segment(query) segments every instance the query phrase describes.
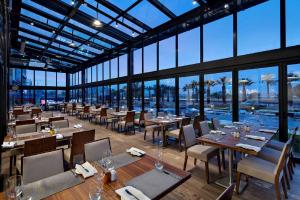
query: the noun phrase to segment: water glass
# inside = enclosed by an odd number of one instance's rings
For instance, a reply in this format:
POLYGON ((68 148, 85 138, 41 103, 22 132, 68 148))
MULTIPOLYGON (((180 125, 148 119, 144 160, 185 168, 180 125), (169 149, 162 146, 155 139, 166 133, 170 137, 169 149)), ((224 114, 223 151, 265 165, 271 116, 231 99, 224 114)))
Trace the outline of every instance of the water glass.
POLYGON ((155 166, 157 170, 161 171, 163 168, 163 162, 162 164, 163 158, 163 154, 162 141, 160 141, 162 140, 158 141, 157 150, 157 158, 155 162, 155 166))
POLYGON ((90 189, 89 194, 89 200, 100 200, 101 198, 101 190, 97 187, 90 189))
POLYGON ((8 199, 19 199, 22 195, 22 191, 21 186, 23 182, 22 181, 22 176, 20 175, 16 175, 8 178, 6 182, 6 195, 8 199))

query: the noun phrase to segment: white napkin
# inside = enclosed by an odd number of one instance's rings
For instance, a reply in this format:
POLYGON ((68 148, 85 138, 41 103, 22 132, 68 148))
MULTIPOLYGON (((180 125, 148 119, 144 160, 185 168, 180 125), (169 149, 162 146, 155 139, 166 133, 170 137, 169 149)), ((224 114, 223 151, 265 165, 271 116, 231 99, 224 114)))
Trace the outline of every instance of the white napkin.
POLYGON ((82 125, 78 124, 74 125, 74 128, 82 128, 82 125))
POLYGON ((241 143, 237 143, 239 144, 236 144, 236 146, 246 149, 252 150, 258 152, 261 150, 261 147, 259 147, 251 145, 241 143))
POLYGON ((226 133, 222 131, 218 130, 211 130, 210 133, 213 134, 219 134, 217 133, 224 135, 226 135, 226 133))
POLYGON ((236 126, 230 125, 225 125, 224 128, 231 128, 229 129, 233 128, 236 128, 236 126))
POLYGON ((88 162, 86 162, 81 165, 76 164, 75 169, 75 173, 80 174, 85 178, 92 176, 97 173, 97 170, 88 162))
POLYGON ((138 200, 136 199, 143 200, 149 200, 151 199, 144 194, 144 193, 137 189, 131 186, 128 186, 121 188, 117 190, 114 191, 121 197, 121 200, 138 200), (132 195, 131 195, 126 192, 126 188, 127 189, 132 195), (132 196, 133 194, 135 196, 132 196))
POLYGON ((245 137, 252 139, 264 141, 266 140, 266 138, 262 136, 250 135, 245 135, 245 137))
POLYGON ((241 122, 235 121, 237 122, 233 122, 233 124, 238 125, 243 125, 245 123, 241 122))
POLYGON ((56 134, 56 139, 63 139, 63 135, 61 134, 56 134))
POLYGON ((276 130, 264 129, 259 129, 259 132, 262 132, 275 134, 278 132, 276 130))
POLYGON ((141 156, 145 154, 146 152, 137 148, 133 147, 131 147, 131 148, 126 150, 126 152, 130 153, 132 155, 137 156, 141 156))
POLYGON ((13 148, 15 146, 16 142, 3 142, 2 147, 5 148, 13 148))

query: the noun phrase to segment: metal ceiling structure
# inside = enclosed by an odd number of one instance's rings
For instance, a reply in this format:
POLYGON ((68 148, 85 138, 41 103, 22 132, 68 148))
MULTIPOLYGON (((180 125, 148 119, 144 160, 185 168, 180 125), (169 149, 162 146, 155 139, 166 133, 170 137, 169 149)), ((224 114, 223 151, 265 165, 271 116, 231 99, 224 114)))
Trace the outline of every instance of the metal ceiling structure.
POLYGON ((107 56, 125 49, 129 46, 131 46, 138 42, 146 40, 150 43, 155 42, 156 38, 151 36, 159 34, 163 37, 167 37, 176 34, 178 25, 189 21, 189 27, 181 27, 180 30, 187 29, 193 26, 193 24, 199 25, 200 20, 208 22, 231 13, 232 8, 243 9, 265 1, 261 0, 187 0, 185 1, 179 0, 172 2, 165 0, 128 0, 124 1, 112 0, 14 0, 12 7, 12 46, 15 50, 11 57, 16 58, 21 58, 26 60, 35 59, 48 64, 54 68, 67 70, 73 70, 83 66, 94 64, 106 58, 107 56), (143 11, 148 10, 154 16, 147 16, 143 11), (26 49, 18 51, 22 47, 26 49))

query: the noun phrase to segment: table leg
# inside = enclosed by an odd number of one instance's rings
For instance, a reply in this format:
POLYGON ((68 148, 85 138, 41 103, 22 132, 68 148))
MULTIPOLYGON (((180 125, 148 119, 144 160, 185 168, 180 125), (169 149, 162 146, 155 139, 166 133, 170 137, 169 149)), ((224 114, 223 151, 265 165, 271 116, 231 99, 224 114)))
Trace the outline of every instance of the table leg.
POLYGON ((11 177, 12 173, 12 167, 13 161, 13 157, 11 154, 10 159, 9 170, 9 174, 11 177))
POLYGON ((165 138, 166 131, 164 127, 165 126, 161 126, 162 133, 163 141, 163 147, 166 147, 167 145, 166 136, 165 138))

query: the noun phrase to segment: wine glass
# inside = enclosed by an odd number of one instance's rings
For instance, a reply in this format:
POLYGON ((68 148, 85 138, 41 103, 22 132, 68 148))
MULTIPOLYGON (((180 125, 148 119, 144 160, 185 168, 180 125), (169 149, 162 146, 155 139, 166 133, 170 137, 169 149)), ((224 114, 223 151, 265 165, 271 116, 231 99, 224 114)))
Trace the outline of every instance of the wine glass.
POLYGON ((22 196, 23 190, 22 192, 21 186, 23 182, 22 177, 21 175, 15 175, 10 177, 9 177, 6 182, 6 195, 8 199, 18 199, 22 196))
POLYGON ((163 162, 162 164, 163 157, 163 153, 162 142, 163 141, 159 140, 157 146, 157 158, 155 162, 155 166, 157 170, 161 171, 163 168, 163 162))

